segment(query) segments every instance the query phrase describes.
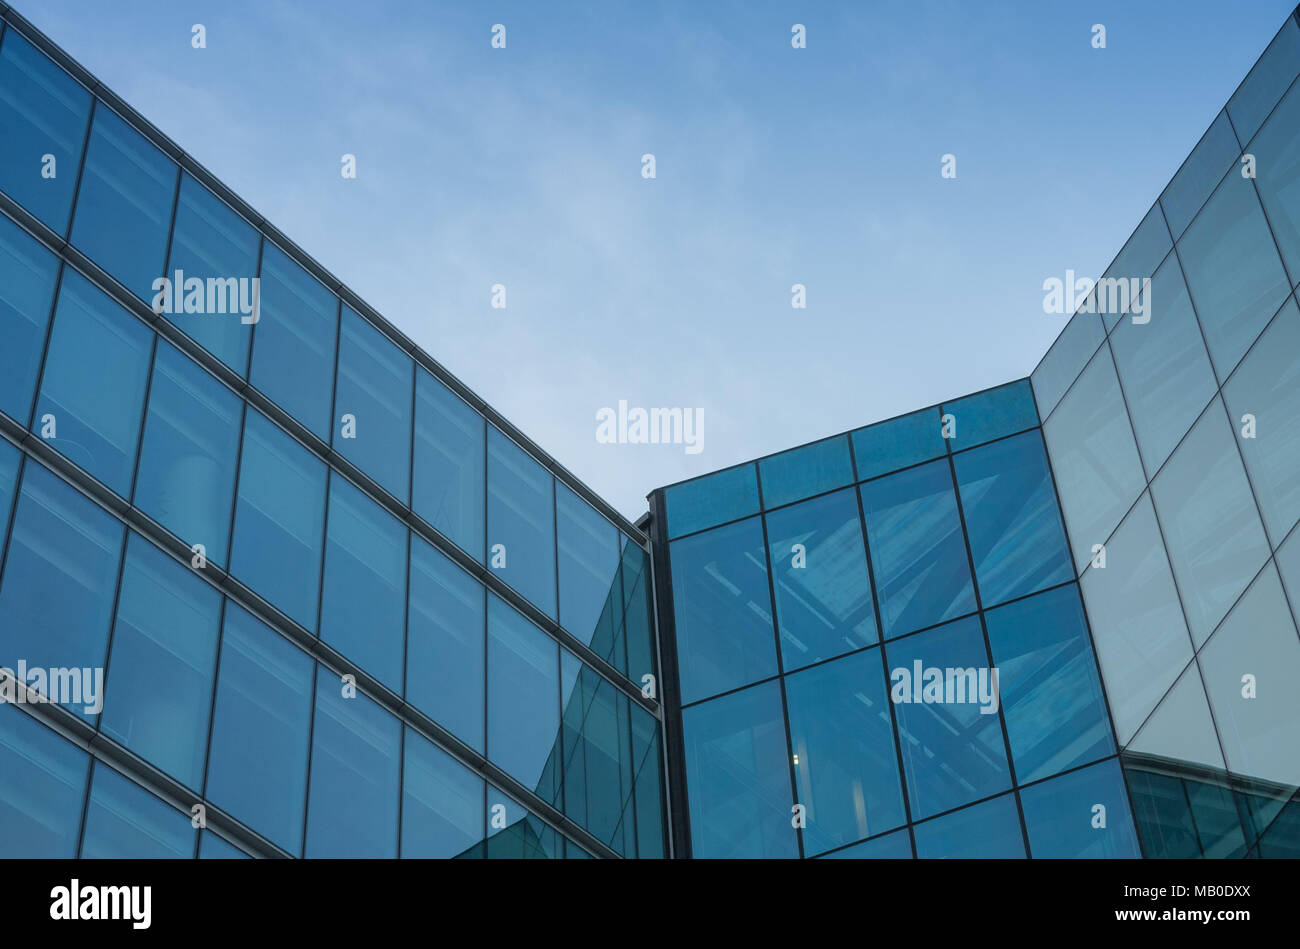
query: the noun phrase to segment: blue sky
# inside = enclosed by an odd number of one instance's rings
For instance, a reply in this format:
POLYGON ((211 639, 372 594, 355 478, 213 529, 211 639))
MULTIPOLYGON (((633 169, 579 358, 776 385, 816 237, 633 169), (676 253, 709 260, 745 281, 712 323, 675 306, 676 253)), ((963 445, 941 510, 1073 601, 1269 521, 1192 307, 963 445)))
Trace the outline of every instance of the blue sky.
POLYGON ((1064 322, 1043 312, 1043 281, 1068 269, 1099 276, 1289 13, 1286 0, 1126 2, 701 3, 354 2, 39 0, 16 8, 614 506, 634 519, 652 488, 1029 374, 1064 322), (705 446, 598 444, 596 412, 618 405, 703 408, 705 446), (807 49, 791 49, 791 24, 807 26, 807 49), (357 155, 357 179, 340 177, 342 154, 357 155), (807 286, 807 309, 790 308, 793 283, 807 286), (494 283, 507 286, 507 309, 489 306, 494 283), (506 25, 507 48, 491 49, 492 24, 506 25), (190 47, 192 24, 206 26, 207 49, 190 47), (943 154, 956 155, 957 178, 940 178, 943 154), (657 178, 641 178, 642 154, 655 154, 657 178), (1107 48, 1091 47, 1092 24, 1106 25, 1107 48))

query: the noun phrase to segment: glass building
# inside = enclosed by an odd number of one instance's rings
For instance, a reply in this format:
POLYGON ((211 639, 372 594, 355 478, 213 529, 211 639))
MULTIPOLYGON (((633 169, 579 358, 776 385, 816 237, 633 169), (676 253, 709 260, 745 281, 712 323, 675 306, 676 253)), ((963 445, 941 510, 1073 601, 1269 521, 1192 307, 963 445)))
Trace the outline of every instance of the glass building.
POLYGON ((21 17, 0 3, 0 668, 0 857, 967 857, 1300 856, 1300 539, 1300 306, 1300 23, 1290 18, 1063 331, 1030 377, 651 492, 647 516, 628 522, 21 17), (1111 292, 1148 279, 1140 296, 1111 292))

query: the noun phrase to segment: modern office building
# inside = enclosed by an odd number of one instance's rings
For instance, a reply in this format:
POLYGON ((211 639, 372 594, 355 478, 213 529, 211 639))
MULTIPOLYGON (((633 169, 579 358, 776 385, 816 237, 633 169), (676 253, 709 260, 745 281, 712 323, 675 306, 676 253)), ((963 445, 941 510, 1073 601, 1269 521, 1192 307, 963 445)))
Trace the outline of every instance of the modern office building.
POLYGON ((1287 22, 1030 377, 651 492, 648 515, 632 525, 18 15, 0 3, 0 660, 0 856, 737 857, 1300 857, 1300 429, 1300 89, 1300 21, 1287 22))

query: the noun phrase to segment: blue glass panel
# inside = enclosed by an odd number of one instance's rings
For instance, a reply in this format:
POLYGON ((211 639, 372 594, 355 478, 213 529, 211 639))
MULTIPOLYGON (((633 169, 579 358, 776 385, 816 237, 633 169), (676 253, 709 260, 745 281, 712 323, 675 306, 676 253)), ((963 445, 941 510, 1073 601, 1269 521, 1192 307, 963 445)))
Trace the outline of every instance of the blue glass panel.
POLYGON ((410 583, 406 669, 406 699, 481 754, 484 749, 484 590, 481 585, 425 541, 415 535, 411 537, 410 583))
MULTIPOLYGON (((16 670, 18 660, 25 660, 28 670, 103 668, 122 543, 122 524, 34 461, 25 465, 20 495, 16 506, 0 595, 0 665, 16 670)), ((65 703, 72 711, 85 715, 85 701, 65 703)))
MULTIPOLYGON (((1106 277, 1125 281, 1140 280, 1151 277, 1166 258, 1173 245, 1161 206, 1158 202, 1151 209, 1106 271, 1106 277)), ((1120 308, 1103 305, 1103 320, 1108 332, 1115 328, 1121 317, 1120 308)))
POLYGON ((620 562, 618 529, 566 486, 556 483, 556 504, 559 560, 559 623, 584 643, 607 652, 621 611, 621 592, 617 584, 620 562))
POLYGON ((1256 156, 1256 186, 1293 284, 1300 278, 1300 89, 1293 87, 1285 96, 1250 145, 1250 152, 1256 156))
POLYGON ((1031 855, 1036 858, 1134 858, 1141 857, 1125 788, 1117 760, 1111 759, 1021 790, 1020 795, 1031 855))
POLYGON ((686 704, 773 675, 778 671, 761 523, 757 517, 672 542, 670 550, 673 595, 682 700, 686 704))
POLYGON ((553 829, 530 811, 490 784, 488 790, 488 821, 486 855, 487 859, 557 859, 562 856, 563 848, 559 837, 553 829))
POLYGON ((1179 239, 1183 232, 1239 154, 1239 146, 1225 109, 1219 115, 1170 182, 1161 197, 1160 202, 1175 240, 1179 239))
POLYGON ((659 723, 647 712, 632 703, 631 712, 632 761, 636 774, 634 791, 636 826, 636 856, 642 859, 656 859, 665 857, 664 826, 664 808, 661 767, 662 757, 659 723))
POLYGON ((499 598, 492 594, 488 607, 488 758, 530 789, 539 787, 559 731, 559 652, 557 644, 499 598))
POLYGON ((488 565, 495 573, 553 619, 556 615, 556 572, 554 518, 553 477, 535 459, 492 426, 488 440, 488 565))
POLYGON ((782 509, 766 516, 783 665, 786 672, 878 641, 872 594, 857 499, 854 491, 844 490, 782 509))
POLYGON ((978 617, 968 618, 886 644, 886 655, 913 819, 921 819, 991 795, 1010 787, 1010 778, 993 680, 978 617))
POLYGON ((401 857, 406 858, 451 858, 468 854, 483 840, 485 782, 419 734, 407 728, 404 739, 401 857))
POLYGON ((674 538, 755 513, 759 510, 757 480, 754 465, 746 464, 667 488, 665 492, 665 505, 669 538, 674 538))
POLYGON ((323 640, 398 694, 402 691, 408 530, 388 512, 335 472, 331 477, 320 635, 323 640))
POLYGON ((182 563, 177 562, 134 533, 128 542, 109 660, 100 730, 190 788, 201 789, 217 650, 221 595, 182 563))
POLYGON ((205 797, 295 856, 301 849, 312 709, 313 662, 308 656, 232 602, 226 604, 205 797))
POLYGON ((66 231, 92 98, 87 90, 10 28, 0 48, 0 141, 7 143, 0 155, 0 187, 61 236, 66 231), (46 154, 53 156, 52 176, 43 175, 46 154))
POLYGON ((223 567, 226 562, 242 410, 242 400, 168 343, 160 340, 157 347, 133 499, 136 506, 191 546, 202 543, 206 560, 223 567))
POLYGON ((918 858, 993 858, 1025 858, 1025 849, 1014 795, 1007 794, 917 825, 914 829, 918 858))
POLYGON ((129 495, 154 336, 149 329, 79 274, 65 268, 33 426, 39 434, 45 429, 45 415, 53 416, 55 436, 46 440, 55 448, 119 494, 129 495))
POLYGON ((909 859, 913 858, 912 847, 908 831, 903 829, 829 853, 822 855, 822 859, 909 859))
POLYGON ((850 484, 854 479, 848 439, 843 435, 772 456, 759 462, 764 507, 769 509, 850 484))
MULTIPOLYGON (((23 455, 7 442, 0 441, 0 538, 6 537, 9 519, 17 489, 18 477, 23 455)), ((0 565, 3 565, 3 549, 0 545, 0 565)))
POLYGON ((260 290, 260 317, 255 330, 249 380, 314 434, 328 442, 331 428, 330 417, 338 323, 339 300, 277 247, 266 241, 263 248, 260 290))
POLYGON ((1184 783, 1178 777, 1139 770, 1125 769, 1124 774, 1132 799, 1136 822, 1146 856, 1151 859, 1184 858, 1198 858, 1203 856, 1184 783))
POLYGON ((199 859, 250 859, 249 855, 230 843, 208 830, 200 831, 199 859))
POLYGON ((345 698, 340 679, 323 666, 318 672, 304 857, 344 858, 397 856, 401 757, 401 723, 373 701, 361 693, 345 698))
POLYGON ((231 573, 310 631, 316 628, 319 579, 325 515, 326 467, 321 461, 259 413, 249 409, 246 418, 232 541, 231 573))
POLYGON ((183 173, 167 270, 172 300, 162 309, 168 319, 239 375, 246 376, 249 348, 255 319, 260 318, 260 307, 254 311, 251 280, 257 276, 260 234, 249 223, 189 175, 183 173), (185 312, 184 304, 178 310, 173 303, 179 289, 183 294, 186 280, 194 278, 204 281, 203 307, 197 312, 185 312), (212 303, 208 303, 208 281, 222 281, 213 285, 212 303), (228 284, 230 279, 250 282, 242 286, 228 284))
POLYGON ((798 857, 797 835, 792 825, 790 761, 779 685, 772 681, 683 710, 686 775, 693 857, 702 858, 798 857))
POLYGON ((620 833, 616 838, 625 803, 633 793, 632 753, 628 716, 628 700, 607 681, 566 652, 561 660, 568 674, 564 677, 563 708, 564 738, 564 813, 601 840, 623 853, 624 842, 620 833))
POLYGON ((982 602, 984 608, 1070 580, 1073 574, 1057 500, 1041 437, 1035 430, 953 456, 964 516, 982 602))
POLYGON ((167 242, 178 178, 178 166, 101 102, 95 110, 71 228, 71 242, 118 282, 146 301, 153 300, 166 263, 167 242))
POLYGON ((1249 142, 1265 119, 1300 71, 1300 31, 1294 18, 1289 16, 1278 33, 1229 101, 1227 109, 1238 137, 1244 143, 1249 142))
MULTIPOLYGON (((1293 614, 1300 614, 1300 532, 1293 532, 1286 541, 1277 551, 1275 561, 1292 604, 1293 614)), ((1300 625, 1300 615, 1297 615, 1297 625, 1300 625)))
POLYGON ((645 674, 658 675, 657 645, 651 621, 650 588, 650 560, 645 551, 630 539, 624 537, 621 573, 624 624, 627 653, 627 674, 635 683, 641 683, 645 674))
POLYGON ((195 832, 189 815, 182 813, 104 764, 95 762, 80 853, 80 858, 190 858, 194 856, 195 832))
POLYGON ((1027 379, 1013 383, 946 403, 942 407, 942 412, 953 417, 952 434, 949 440, 953 452, 1037 426, 1039 421, 1031 384, 1027 379))
POLYGON ((803 834, 805 856, 878 834, 905 822, 898 761, 879 649, 871 649, 794 674, 785 679, 792 750, 800 803, 806 807, 806 826, 803 834))
POLYGON ((995 664, 999 670, 1001 699, 1018 780, 1024 784, 1115 753, 1115 748, 1078 590, 1074 583, 987 612, 986 623, 995 664))
POLYGON ((852 432, 853 449, 858 479, 867 479, 941 456, 947 453, 947 446, 942 434, 939 409, 935 407, 926 409, 852 432))
POLYGON ((0 410, 24 426, 28 421, 52 303, 58 266, 57 259, 7 218, 0 217, 0 335, 5 341, 0 350, 0 410))
POLYGON ((7 702, 0 704, 0 858, 75 858, 88 769, 86 753, 7 702))
POLYGON ((1102 325, 1096 314, 1080 313, 1071 318, 1032 374, 1031 380, 1039 410, 1045 417, 1049 415, 1094 354, 1104 338, 1102 325))
POLYGON ((333 447, 405 504, 410 494, 411 414, 414 364, 411 358, 349 307, 343 307, 336 396, 333 447), (342 420, 349 415, 353 417, 352 426, 346 426, 342 420))
POLYGON ((419 369, 416 374, 416 411, 414 447, 412 505, 415 512, 444 535, 481 562, 484 553, 485 425, 483 418, 426 371, 419 369))
POLYGON ((890 638, 974 611, 976 604, 967 554, 948 462, 943 459, 860 486, 885 638, 890 638))

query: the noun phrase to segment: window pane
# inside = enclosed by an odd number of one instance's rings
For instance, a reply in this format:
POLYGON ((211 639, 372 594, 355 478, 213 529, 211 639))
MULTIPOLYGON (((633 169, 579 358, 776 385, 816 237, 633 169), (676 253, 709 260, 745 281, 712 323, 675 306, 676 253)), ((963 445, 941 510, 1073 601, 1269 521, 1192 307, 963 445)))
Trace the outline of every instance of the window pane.
POLYGON ((1239 154, 1239 146, 1225 110, 1221 112, 1166 188, 1160 199, 1174 239, 1178 239, 1239 154))
POLYGON ((414 453, 413 509, 417 514, 468 553, 482 562, 484 546, 484 419, 426 371, 418 369, 416 381, 416 423, 414 453))
POLYGON ((1300 184, 1300 90, 1291 88, 1250 145, 1250 151, 1257 156, 1257 171, 1256 186, 1289 273, 1300 276, 1300 184))
POLYGON ((636 856, 642 859, 658 859, 666 856, 664 836, 664 804, 662 786, 662 749, 659 723, 647 712, 635 705, 631 705, 631 725, 634 767, 636 771, 635 786, 636 832, 636 856))
MULTIPOLYGON (((618 827, 624 815, 624 805, 633 795, 628 700, 607 681, 566 652, 561 660, 567 671, 563 699, 564 743, 563 747, 564 813, 621 854, 625 845, 618 827)), ((630 808, 626 815, 632 819, 630 808)))
POLYGON ((1243 143, 1249 142, 1278 100, 1291 84, 1300 70, 1300 31, 1293 17, 1288 17, 1279 32, 1232 97, 1227 108, 1238 136, 1243 143))
POLYGON ((1102 324, 1096 314, 1080 313, 1072 317, 1033 373, 1031 379, 1039 410, 1045 417, 1051 413, 1061 398, 1083 369, 1104 338, 1102 324))
POLYGON ((221 595, 197 577, 188 567, 172 559, 135 533, 129 538, 114 629, 101 727, 102 731, 190 788, 201 789, 217 648, 221 595))
POLYGON ((499 598, 492 594, 488 607, 488 758, 529 789, 539 787, 559 731, 559 664, 558 645, 499 598))
POLYGON ((953 416, 954 421, 950 446, 953 452, 1037 426, 1039 421, 1031 386, 1027 379, 962 398, 943 405, 942 413, 953 416))
POLYGON ((1205 693, 1200 667, 1192 661, 1125 747, 1127 753, 1153 756, 1186 764, 1203 765, 1222 773, 1225 768, 1220 742, 1205 693))
POLYGON ((1199 648, 1269 555, 1269 548, 1222 403, 1216 398, 1152 484, 1152 494, 1172 567, 1186 611, 1188 625, 1199 648))
MULTIPOLYGON (((1278 550, 1276 556, 1276 563, 1293 606, 1293 615, 1300 612, 1300 532, 1293 532, 1288 539, 1278 550)), ((1297 623, 1300 625, 1300 616, 1297 623)))
POLYGON ((318 671, 307 824, 304 856, 340 858, 393 857, 397 855, 401 727, 399 721, 362 693, 345 699, 339 678, 323 667, 318 671))
POLYGON ((1025 850, 1014 795, 1007 794, 917 825, 914 829, 918 858, 957 858, 962 859, 987 858, 1025 858, 1025 850))
POLYGON ((0 703, 0 858, 73 858, 76 854, 87 773, 87 754, 9 703, 0 703))
POLYGON ((46 414, 53 416, 55 437, 48 439, 53 447, 122 496, 129 496, 154 335, 149 329, 79 274, 65 268, 43 376, 33 430, 43 432, 46 414))
POLYGON ((587 646, 598 642, 603 652, 609 652, 621 609, 621 593, 617 584, 620 561, 617 529, 612 524, 565 485, 556 483, 556 500, 559 559, 559 623, 587 646))
MULTIPOLYGON (((9 519, 17 489, 19 471, 22 461, 22 454, 7 442, 0 441, 0 538, 6 537, 9 519)), ((4 557, 3 542, 0 542, 0 566, 4 557)))
POLYGON ((822 859, 912 859, 913 855, 908 831, 903 829, 829 853, 822 855, 822 859))
POLYGON ((1026 784, 1116 752, 1077 586, 1072 584, 989 611, 985 617, 995 665, 999 670, 1000 700, 1007 725, 1018 782, 1026 784))
POLYGON ((1220 380, 1225 379, 1283 302, 1290 288, 1252 182, 1233 169, 1227 176, 1179 243, 1179 251, 1192 299, 1220 380))
POLYGON ((976 605, 968 560, 948 462, 943 459, 860 486, 885 638, 896 636, 974 611, 976 605))
POLYGON ((488 437, 488 522, 489 568, 553 619, 556 615, 556 572, 554 523, 553 477, 541 465, 493 426, 488 437))
POLYGON ((760 518, 753 518, 672 542, 670 552, 680 683, 683 703, 688 703, 776 674, 778 670, 760 518))
POLYGON ((407 528, 362 492, 336 473, 331 476, 321 627, 321 639, 400 695, 402 688, 406 588, 407 528))
POLYGON ((405 504, 410 493, 411 406, 414 365, 412 359, 349 307, 343 307, 338 373, 336 387, 333 447, 405 504), (342 421, 348 415, 353 417, 353 427, 349 430, 342 421))
MULTIPOLYGON (((57 259, 7 218, 0 217, 0 334, 6 343, 0 349, 0 410, 24 426, 28 421, 35 384, 40 367, 58 267, 57 259)), ((0 113, 3 113, 3 86, 0 84, 0 113)))
POLYGON ((878 641, 872 594, 857 499, 850 489, 787 507, 766 515, 783 665, 786 672, 878 641))
POLYGON ((667 488, 665 492, 665 504, 669 539, 756 513, 759 507, 757 483, 754 465, 746 464, 667 488))
POLYGON ((70 241, 118 282, 148 302, 155 296, 154 281, 162 276, 178 175, 178 166, 101 102, 95 109, 74 215, 70 241))
POLYGON ((249 855, 210 831, 204 829, 200 834, 199 859, 250 859, 249 855))
POLYGON ((643 676, 647 674, 658 676, 657 643, 651 622, 650 585, 650 559, 642 548, 628 538, 624 538, 621 572, 621 582, 624 612, 623 616, 627 654, 627 674, 634 683, 641 684, 643 676))
POLYGON ((560 839, 553 829, 530 811, 496 788, 488 785, 488 835, 486 845, 487 859, 559 859, 563 850, 560 839))
POLYGON ((307 629, 315 630, 325 511, 326 469, 323 463, 258 412, 249 409, 246 418, 232 542, 231 573, 307 629))
POLYGON ((0 49, 0 140, 7 144, 0 156, 0 187, 61 236, 66 230, 91 102, 90 93, 13 30, 8 29, 0 49), (54 177, 47 178, 42 175, 45 154, 55 157, 54 177))
POLYGON ((769 509, 853 483, 852 463, 847 437, 840 436, 779 454, 759 462, 764 507, 769 509))
POLYGON ((1150 859, 1197 858, 1204 856, 1199 843, 1184 782, 1176 777, 1137 769, 1125 769, 1124 774, 1133 802, 1134 814, 1146 857, 1150 859))
MULTIPOLYGON (((1156 204, 1151 209, 1107 270, 1106 276, 1126 280, 1150 278, 1160 266, 1173 246, 1160 204, 1156 204)), ((1121 318, 1120 314, 1108 312, 1101 316, 1108 332, 1113 330, 1121 318)), ((1203 194, 1197 205, 1205 199, 1203 194)))
POLYGON ((263 248, 260 294, 260 317, 255 332, 250 373, 251 382, 314 434, 328 442, 331 428, 330 420, 339 306, 339 300, 282 251, 267 241, 263 248))
POLYGON ((947 449, 937 408, 930 408, 852 432, 854 454, 858 479, 867 479, 946 454, 947 449))
POLYGON ((1265 526, 1275 545, 1279 544, 1300 517, 1300 434, 1293 422, 1300 414, 1300 311, 1290 299, 1223 388, 1231 423, 1239 436, 1237 441, 1245 460, 1254 493, 1259 503, 1265 526), (1245 437, 1247 413, 1254 417, 1253 437, 1245 437))
POLYGON ((1019 794, 1033 858, 1137 858, 1141 856, 1138 846, 1124 783, 1116 759, 1111 759, 1022 790, 1019 794), (1105 826, 1096 826, 1101 813, 1097 806, 1104 808, 1105 826))
POLYGON ((100 762, 95 762, 80 856, 84 858, 192 858, 194 854, 195 833, 189 817, 100 762))
POLYGON ((203 544, 206 559, 222 567, 227 563, 228 541, 242 410, 242 400, 168 343, 158 341, 137 473, 134 504, 188 544, 203 544))
POLYGON ((481 754, 484 749, 484 591, 482 586, 424 540, 411 536, 410 586, 406 672, 406 699, 481 754))
POLYGON ((953 456, 969 540, 984 608, 1070 580, 1073 576, 1055 492, 1040 433, 1032 431, 953 456))
MULTIPOLYGON (((0 594, 0 665, 16 670, 16 661, 23 658, 30 670, 58 668, 97 669, 103 666, 122 541, 122 524, 34 461, 25 465, 21 491, 15 512, 0 594)), ((86 715, 83 701, 65 706, 79 714, 86 715)))
POLYGON ((226 606, 205 797, 293 855, 301 851, 311 718, 313 664, 310 658, 231 601, 226 606))
POLYGON ((902 824, 905 819, 895 743, 879 649, 871 649, 791 675, 786 681, 791 741, 800 803, 807 807, 803 849, 807 856, 873 835, 902 824))
POLYGON ((790 760, 778 682, 769 682, 684 710, 683 721, 692 854, 697 858, 797 858, 798 846, 792 823, 790 760))
MULTIPOLYGON (((176 293, 176 270, 182 273, 180 287, 184 289, 184 280, 196 277, 206 282, 210 279, 250 280, 256 276, 260 235, 250 224, 189 175, 183 173, 166 276, 173 281, 172 292, 176 293)), ((222 313, 219 306, 207 310, 206 291, 203 313, 175 312, 174 307, 168 305, 166 317, 242 377, 246 376, 249 345, 254 323, 243 323, 243 315, 252 318, 251 289, 230 291, 223 283, 227 312, 222 313), (246 315, 243 305, 246 299, 249 304, 246 315)))
POLYGON ((448 858, 479 855, 475 849, 484 837, 484 781, 419 734, 407 728, 404 740, 404 756, 401 854, 403 858, 448 858))

